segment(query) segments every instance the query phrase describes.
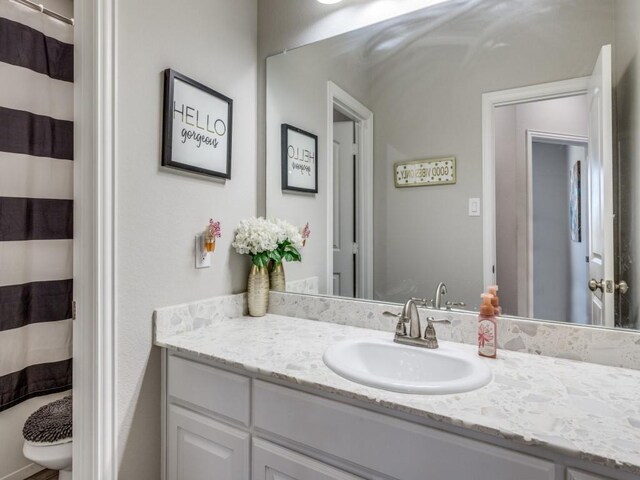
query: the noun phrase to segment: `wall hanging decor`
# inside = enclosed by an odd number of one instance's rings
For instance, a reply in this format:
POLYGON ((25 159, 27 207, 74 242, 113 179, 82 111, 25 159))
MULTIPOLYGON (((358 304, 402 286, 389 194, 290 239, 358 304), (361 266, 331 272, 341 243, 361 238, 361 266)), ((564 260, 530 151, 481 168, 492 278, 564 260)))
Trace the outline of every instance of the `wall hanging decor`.
POLYGON ((162 166, 173 168, 208 176, 231 179, 232 116, 233 100, 194 80, 167 68, 164 73, 165 80, 164 91, 164 118, 162 166))
POLYGON ((456 184, 456 157, 444 157, 424 160, 396 162, 394 166, 394 179, 396 187, 409 187, 456 184))
POLYGON ((282 124, 281 128, 282 186, 282 190, 312 193, 318 193, 318 165, 317 161, 318 145, 318 137, 310 133, 287 124, 282 124))
POLYGON ((570 228, 572 241, 579 243, 582 241, 582 223, 581 212, 582 208, 581 191, 581 161, 577 161, 571 169, 570 176, 570 228))
POLYGON ((197 269, 204 268, 209 268, 211 265, 211 256, 214 252, 216 247, 216 240, 221 238, 221 222, 210 219, 206 229, 195 236, 195 266, 197 269))

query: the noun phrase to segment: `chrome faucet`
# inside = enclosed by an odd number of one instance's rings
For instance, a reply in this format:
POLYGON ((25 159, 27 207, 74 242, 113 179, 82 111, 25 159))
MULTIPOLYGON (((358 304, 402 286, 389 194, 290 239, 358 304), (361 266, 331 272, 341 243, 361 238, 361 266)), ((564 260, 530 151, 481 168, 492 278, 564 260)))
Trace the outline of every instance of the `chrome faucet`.
MULTIPOLYGON (((447 288, 444 282, 439 282, 435 290, 435 294, 434 299, 429 302, 429 306, 439 311, 442 307, 442 300, 444 295, 447 294, 447 288)), ((450 310, 454 307, 464 307, 467 305, 463 302, 454 302, 446 301, 445 306, 446 310, 450 310)))
POLYGON ((438 344, 435 330, 433 323, 443 323, 450 324, 450 320, 436 320, 432 317, 427 318, 427 326, 422 337, 419 314, 416 304, 424 306, 428 305, 426 299, 411 298, 406 303, 403 308, 401 313, 397 314, 387 311, 383 312, 383 315, 398 318, 398 322, 396 326, 394 342, 409 345, 432 349, 438 349, 438 344), (406 324, 409 323, 409 331, 407 334, 406 324))
POLYGON ((439 310, 441 307, 442 298, 447 292, 447 288, 444 282, 440 282, 437 286, 435 292, 434 308, 439 310))

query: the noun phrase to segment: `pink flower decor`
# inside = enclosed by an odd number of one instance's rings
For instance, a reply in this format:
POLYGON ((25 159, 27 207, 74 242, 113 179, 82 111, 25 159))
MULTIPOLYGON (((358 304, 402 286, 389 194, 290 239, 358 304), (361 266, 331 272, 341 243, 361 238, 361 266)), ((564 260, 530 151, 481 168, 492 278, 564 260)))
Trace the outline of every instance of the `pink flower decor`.
POLYGON ((480 347, 484 347, 486 342, 493 340, 493 335, 488 327, 484 326, 481 326, 478 333, 478 342, 480 347))
POLYGON ((213 219, 210 219, 208 228, 209 236, 215 238, 220 238, 221 236, 221 229, 220 222, 218 221, 214 222, 213 219))
POLYGON ((302 231, 303 246, 307 245, 306 244, 307 239, 310 237, 311 231, 309 227, 309 223, 307 222, 302 231))

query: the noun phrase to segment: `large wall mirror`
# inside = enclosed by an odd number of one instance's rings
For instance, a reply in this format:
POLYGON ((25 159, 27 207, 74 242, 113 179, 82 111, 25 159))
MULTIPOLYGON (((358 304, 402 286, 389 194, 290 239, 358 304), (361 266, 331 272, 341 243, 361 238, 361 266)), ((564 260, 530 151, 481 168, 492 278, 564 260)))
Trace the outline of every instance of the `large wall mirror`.
POLYGON ((267 62, 266 214, 311 227, 312 235, 303 251, 303 263, 285 265, 289 291, 360 298, 399 303, 410 297, 435 298, 439 283, 439 307, 475 311, 485 286, 497 282, 505 315, 610 327, 639 328, 640 272, 635 261, 639 250, 636 184, 640 185, 640 2, 636 0, 450 0, 410 14, 270 57, 267 62), (318 193, 283 190, 283 174, 297 160, 317 163, 318 193), (310 155, 287 143, 280 133, 286 123, 318 137, 317 151, 310 155))

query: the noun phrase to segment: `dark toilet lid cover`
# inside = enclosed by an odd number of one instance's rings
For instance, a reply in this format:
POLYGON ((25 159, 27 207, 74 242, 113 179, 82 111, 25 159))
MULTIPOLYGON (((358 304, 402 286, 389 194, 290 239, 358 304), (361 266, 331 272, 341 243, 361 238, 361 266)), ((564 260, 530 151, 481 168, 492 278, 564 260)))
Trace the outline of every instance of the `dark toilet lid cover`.
POLYGON ((45 405, 37 410, 29 416, 24 425, 23 432, 23 436, 27 441, 41 443, 50 443, 55 442, 72 437, 72 396, 68 396, 45 405))

